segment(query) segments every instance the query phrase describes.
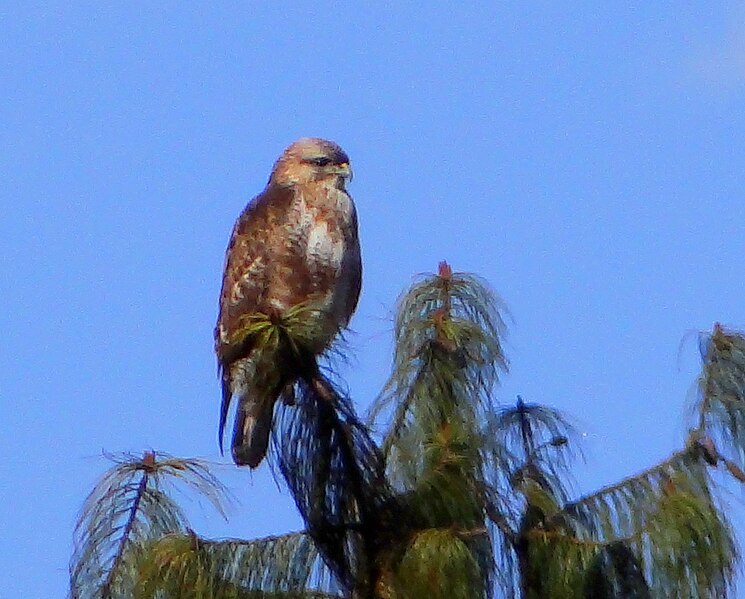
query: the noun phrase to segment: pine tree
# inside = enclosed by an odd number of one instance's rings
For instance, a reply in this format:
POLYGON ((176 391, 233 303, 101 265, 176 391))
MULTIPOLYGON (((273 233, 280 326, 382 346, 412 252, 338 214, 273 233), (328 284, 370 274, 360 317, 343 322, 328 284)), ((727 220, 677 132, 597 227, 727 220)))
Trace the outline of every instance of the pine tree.
MULTIPOLYGON (((731 597, 739 554, 712 473, 716 470, 745 483, 745 335, 716 326, 711 334, 701 336, 702 369, 694 424, 682 448, 660 464, 581 498, 570 497, 572 461, 578 448, 577 435, 567 418, 552 408, 519 400, 512 406, 497 406, 491 395, 508 366, 503 351, 503 305, 481 278, 453 271, 443 262, 437 274, 421 278, 399 299, 395 325, 395 351, 391 376, 364 422, 326 369, 304 366, 294 405, 276 406, 272 452, 275 469, 290 492, 305 523, 304 532, 251 540, 208 540, 192 531, 171 490, 180 484, 205 497, 222 511, 225 490, 203 462, 155 453, 120 457, 87 498, 75 531, 69 595, 75 599, 274 599, 351 597, 355 599, 564 598, 731 597)), ((286 355, 302 364, 302 312, 279 322, 257 321, 253 332, 262 343, 285 343, 286 355)))

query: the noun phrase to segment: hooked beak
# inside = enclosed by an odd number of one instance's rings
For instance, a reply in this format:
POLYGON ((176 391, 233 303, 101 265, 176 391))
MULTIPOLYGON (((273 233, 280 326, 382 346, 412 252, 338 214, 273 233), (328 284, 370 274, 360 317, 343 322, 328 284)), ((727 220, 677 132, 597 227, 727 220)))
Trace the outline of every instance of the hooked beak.
POLYGON ((353 178, 353 172, 349 163, 345 162, 346 163, 339 164, 337 167, 336 173, 340 176, 344 177, 347 181, 351 181, 353 178))

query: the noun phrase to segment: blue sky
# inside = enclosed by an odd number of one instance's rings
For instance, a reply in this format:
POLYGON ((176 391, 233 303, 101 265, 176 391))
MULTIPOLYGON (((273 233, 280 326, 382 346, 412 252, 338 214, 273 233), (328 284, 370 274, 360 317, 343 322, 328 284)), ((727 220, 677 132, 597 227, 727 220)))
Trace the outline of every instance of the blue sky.
MULTIPOLYGON (((587 491, 652 464, 681 446, 687 429, 686 406, 699 369, 695 343, 683 337, 718 322, 745 328, 745 8, 741 3, 643 2, 598 8, 592 3, 454 3, 298 2, 227 2, 185 6, 180 3, 19 3, 2 7, 0 43, 0 288, 3 342, 0 346, 0 521, 5 597, 45 598, 65 595, 73 524, 86 492, 108 464, 100 452, 159 450, 226 463, 217 470, 239 499, 227 524, 198 505, 191 506, 195 528, 208 536, 256 536, 299 528, 290 497, 278 490, 265 466, 254 474, 229 467, 215 445, 219 397, 211 339, 225 246, 233 221, 246 202, 263 187, 275 157, 293 139, 308 134, 335 139, 352 157, 365 267, 364 289, 350 341, 356 357, 344 373, 358 406, 365 408, 388 375, 394 300, 416 273, 433 270, 441 259, 485 277, 506 300, 513 316, 507 348, 513 372, 496 397, 548 403, 578 417, 588 461, 578 469, 580 491, 587 491)), ((742 511, 742 492, 735 490, 733 510, 742 511)))

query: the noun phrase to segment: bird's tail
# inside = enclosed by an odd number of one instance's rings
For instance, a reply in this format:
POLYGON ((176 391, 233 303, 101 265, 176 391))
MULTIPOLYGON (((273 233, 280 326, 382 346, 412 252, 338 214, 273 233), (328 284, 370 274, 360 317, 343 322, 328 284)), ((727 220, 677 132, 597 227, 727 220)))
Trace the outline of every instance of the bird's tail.
POLYGON ((232 443, 232 456, 235 463, 240 466, 247 465, 251 468, 256 468, 261 462, 267 453, 269 438, 272 427, 274 403, 279 395, 278 391, 262 395, 255 393, 240 398, 236 415, 232 443))
POLYGON ((253 362, 250 369, 227 369, 222 372, 222 404, 220 418, 219 436, 222 450, 222 438, 234 389, 238 400, 232 442, 232 456, 235 463, 240 466, 245 465, 256 469, 267 453, 269 438, 272 428, 274 406, 278 398, 282 398, 286 405, 294 405, 293 386, 298 378, 309 372, 315 372, 318 368, 315 357, 309 354, 300 356, 294 355, 273 354, 268 354, 270 359, 253 362), (239 377, 237 385, 234 377, 239 377))

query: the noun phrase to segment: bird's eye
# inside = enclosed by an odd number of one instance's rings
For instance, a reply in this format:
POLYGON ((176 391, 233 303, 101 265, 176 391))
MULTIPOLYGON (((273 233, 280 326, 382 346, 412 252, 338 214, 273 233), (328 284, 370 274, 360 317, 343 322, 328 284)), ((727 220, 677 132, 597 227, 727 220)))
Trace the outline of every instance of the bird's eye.
POLYGON ((309 160, 309 162, 310 162, 315 165, 321 167, 326 166, 331 163, 331 159, 327 157, 317 157, 309 160))

